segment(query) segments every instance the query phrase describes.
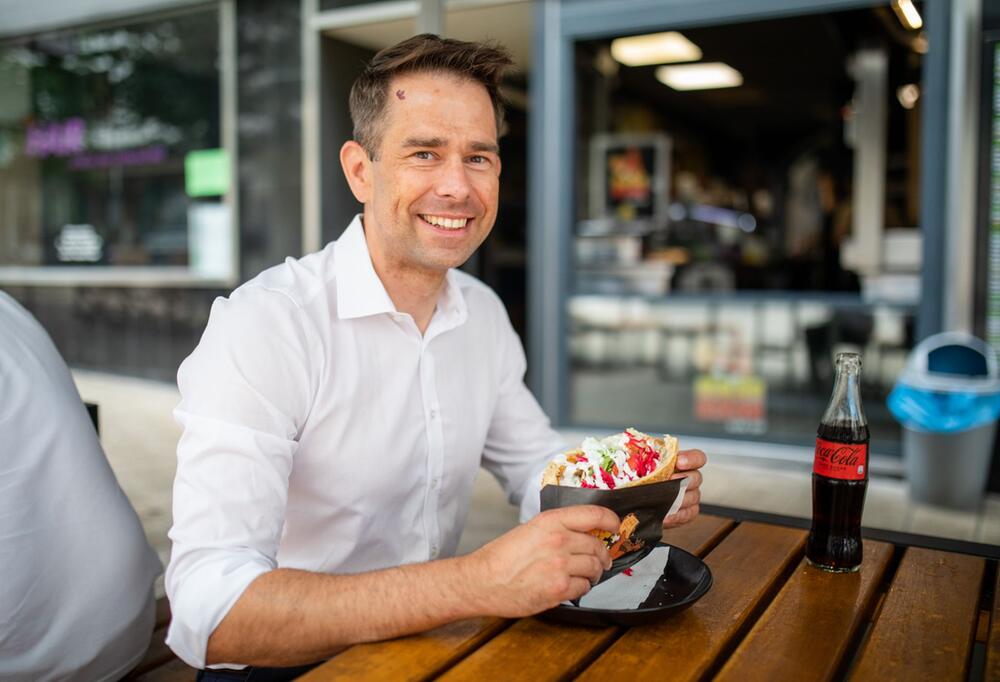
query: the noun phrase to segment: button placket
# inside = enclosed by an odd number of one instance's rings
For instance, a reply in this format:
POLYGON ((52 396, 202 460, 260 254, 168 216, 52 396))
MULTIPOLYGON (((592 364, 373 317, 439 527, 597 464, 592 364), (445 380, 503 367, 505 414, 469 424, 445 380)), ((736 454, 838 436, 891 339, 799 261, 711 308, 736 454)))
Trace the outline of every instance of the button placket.
POLYGON ((421 389, 425 407, 425 427, 427 436, 428 452, 427 478, 428 482, 425 498, 424 519, 428 545, 429 558, 436 558, 440 550, 440 530, 438 525, 437 512, 439 504, 441 477, 441 470, 443 463, 443 431, 441 423, 435 382, 434 357, 425 345, 421 355, 421 389))

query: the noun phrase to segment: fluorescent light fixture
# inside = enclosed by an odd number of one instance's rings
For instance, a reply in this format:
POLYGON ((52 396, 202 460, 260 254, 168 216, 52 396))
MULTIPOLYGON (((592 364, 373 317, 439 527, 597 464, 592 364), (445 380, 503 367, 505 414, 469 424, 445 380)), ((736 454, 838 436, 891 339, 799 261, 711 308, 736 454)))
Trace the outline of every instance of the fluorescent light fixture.
POLYGON ((892 0, 892 7, 898 18, 905 28, 912 30, 920 29, 923 25, 923 20, 912 0, 892 0))
POLYGON ((614 39, 611 44, 611 54, 616 61, 627 66, 643 66, 647 65, 697 61, 702 58, 702 52, 699 47, 677 32, 665 32, 614 39))
POLYGON ((656 78, 662 83, 676 90, 682 91, 727 88, 740 86, 743 82, 743 78, 740 72, 724 63, 718 62, 668 66, 662 66, 656 69, 656 78))

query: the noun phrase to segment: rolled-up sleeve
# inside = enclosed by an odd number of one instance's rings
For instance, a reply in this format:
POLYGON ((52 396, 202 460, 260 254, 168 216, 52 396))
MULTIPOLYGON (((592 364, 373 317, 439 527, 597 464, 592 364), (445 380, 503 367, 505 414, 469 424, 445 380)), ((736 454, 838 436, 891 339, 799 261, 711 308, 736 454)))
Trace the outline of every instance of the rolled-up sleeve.
POLYGON ((289 479, 298 436, 316 391, 310 359, 322 358, 317 339, 295 302, 283 294, 258 287, 238 290, 231 299, 216 299, 205 333, 195 351, 182 363, 177 376, 182 400, 173 414, 184 429, 177 450, 177 468, 173 497, 172 555, 166 574, 166 588, 173 614, 166 643, 190 666, 204 667, 208 638, 254 578, 274 569, 284 522, 289 479))
POLYGON ((512 504, 520 507, 520 521, 525 521, 538 514, 540 505, 539 496, 541 475, 548 461, 556 454, 566 449, 566 442, 551 426, 550 421, 524 382, 527 364, 522 344, 504 312, 502 316, 503 326, 500 335, 501 368, 498 399, 491 421, 484 450, 483 465, 497 478, 512 504))

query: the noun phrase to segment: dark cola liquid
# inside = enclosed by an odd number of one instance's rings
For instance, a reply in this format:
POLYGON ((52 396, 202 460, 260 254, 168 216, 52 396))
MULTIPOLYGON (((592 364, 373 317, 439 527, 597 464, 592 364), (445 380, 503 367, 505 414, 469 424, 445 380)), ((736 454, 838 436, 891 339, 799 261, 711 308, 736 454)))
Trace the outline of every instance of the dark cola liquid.
MULTIPOLYGON (((861 521, 868 480, 867 467, 864 480, 839 480, 813 473, 812 479, 813 507, 812 525, 807 542, 806 557, 810 563, 825 570, 837 572, 852 572, 860 569, 863 553, 861 535, 861 521)), ((821 424, 816 435, 825 440, 846 444, 863 444, 867 447, 870 436, 868 425, 821 424)))

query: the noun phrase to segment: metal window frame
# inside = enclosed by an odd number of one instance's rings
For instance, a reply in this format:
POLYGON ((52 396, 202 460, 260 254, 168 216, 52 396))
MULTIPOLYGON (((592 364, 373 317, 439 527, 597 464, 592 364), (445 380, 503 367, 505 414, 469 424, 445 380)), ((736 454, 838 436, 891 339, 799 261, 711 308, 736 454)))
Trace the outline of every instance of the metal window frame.
MULTIPOLYGON (((528 124, 532 143, 529 152, 529 255, 528 290, 530 328, 528 344, 532 391, 556 425, 571 427, 569 396, 568 319, 567 315, 573 223, 576 114, 575 110, 574 45, 579 40, 607 38, 665 28, 680 29, 872 7, 871 0, 691 0, 539 0, 535 9, 533 74, 531 90, 535 112, 528 124)), ((925 19, 931 47, 924 64, 924 116, 922 125, 921 222, 924 239, 923 293, 918 314, 918 331, 921 338, 942 329, 945 278, 946 226, 954 212, 942 176, 957 156, 949 153, 953 137, 939 132, 956 127, 955 112, 950 109, 947 94, 955 55, 952 44, 953 26, 963 18, 953 17, 953 0, 925 0, 925 19)))
POLYGON ((219 35, 220 143, 227 154, 231 181, 223 200, 230 213, 230 240, 232 271, 228 277, 207 277, 195 274, 188 267, 168 266, 59 266, 55 265, 27 266, 0 265, 0 285, 17 286, 89 286, 205 288, 230 287, 238 283, 240 272, 238 144, 237 125, 238 104, 236 66, 236 0, 219 0, 210 4, 193 4, 164 11, 120 16, 84 24, 46 28, 36 33, 109 28, 138 21, 181 15, 215 8, 218 16, 219 35))

